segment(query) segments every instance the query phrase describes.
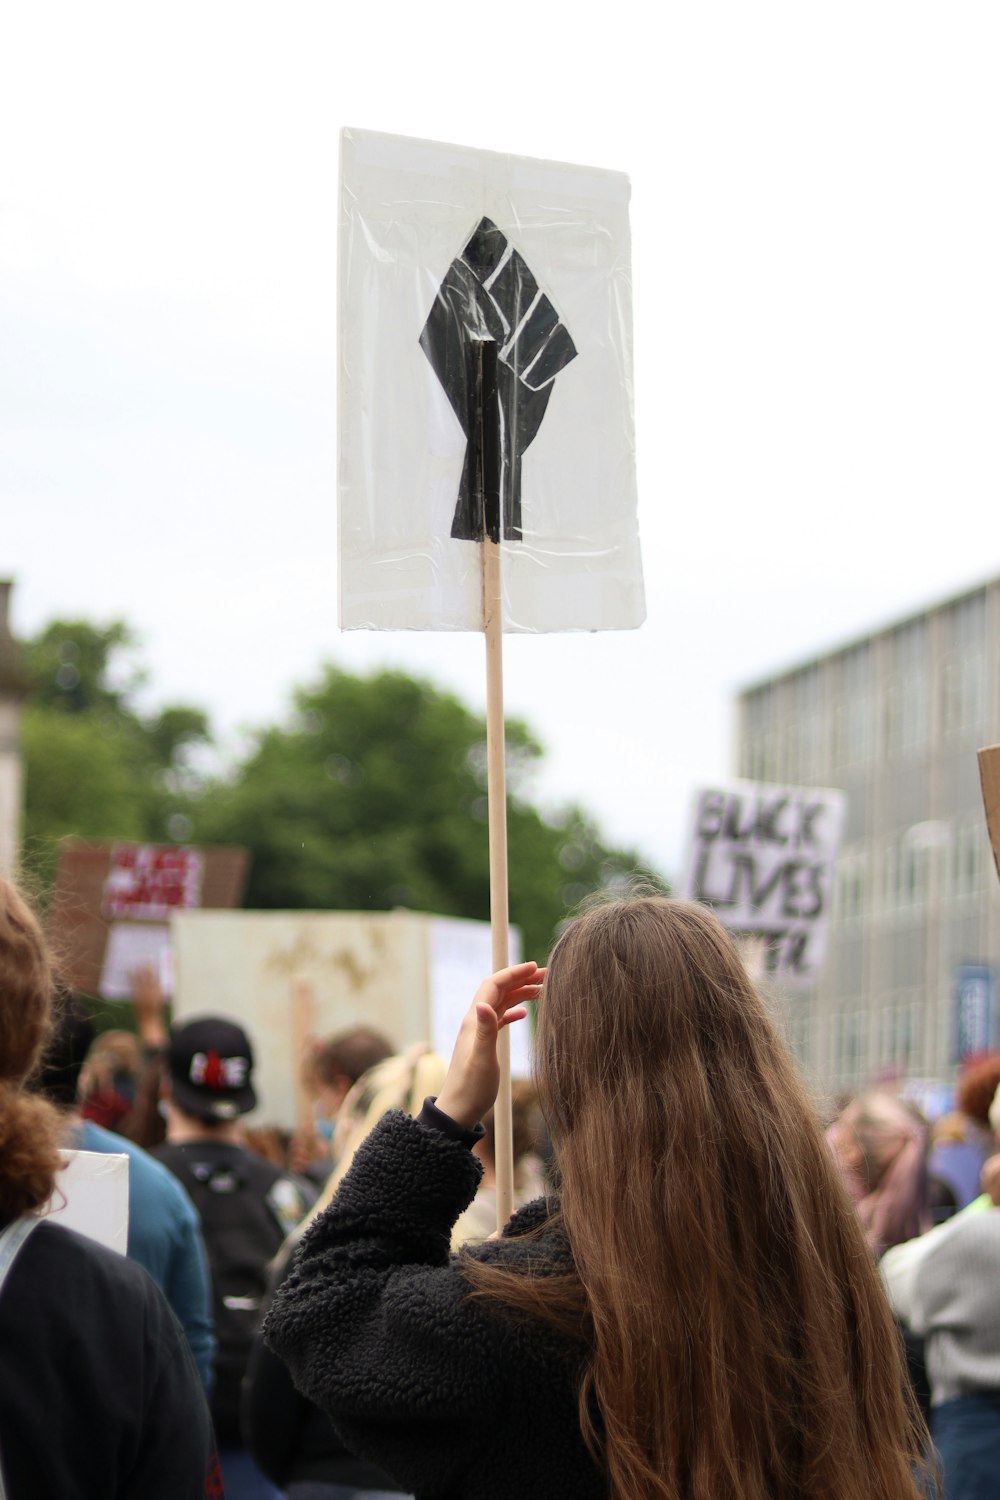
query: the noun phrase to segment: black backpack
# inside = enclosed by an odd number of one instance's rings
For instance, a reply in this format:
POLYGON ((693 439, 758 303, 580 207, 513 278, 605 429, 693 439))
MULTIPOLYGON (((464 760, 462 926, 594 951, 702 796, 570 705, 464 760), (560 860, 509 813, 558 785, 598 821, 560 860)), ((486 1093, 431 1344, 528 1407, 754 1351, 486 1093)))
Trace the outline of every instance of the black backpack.
POLYGON ((240 1390, 269 1281, 269 1264, 310 1203, 306 1186, 239 1146, 227 1143, 198 1142, 161 1145, 155 1153, 183 1184, 198 1211, 211 1274, 217 1347, 214 1388, 209 1401, 219 1446, 243 1447, 240 1425, 240 1390))

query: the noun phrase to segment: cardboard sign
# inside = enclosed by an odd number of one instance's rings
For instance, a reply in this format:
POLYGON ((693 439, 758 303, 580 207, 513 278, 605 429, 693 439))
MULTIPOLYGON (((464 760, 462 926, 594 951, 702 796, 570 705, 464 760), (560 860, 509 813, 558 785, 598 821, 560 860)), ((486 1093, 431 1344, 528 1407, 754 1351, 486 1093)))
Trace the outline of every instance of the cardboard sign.
POLYGON ((678 896, 711 906, 721 921, 734 932, 765 939, 765 970, 770 976, 795 985, 814 981, 823 958, 832 884, 832 870, 840 839, 846 803, 844 793, 830 789, 782 787, 764 783, 735 782, 700 790, 694 798, 685 868, 678 886, 678 896))
POLYGON ((206 908, 230 908, 239 905, 245 886, 248 852, 239 848, 197 848, 69 839, 62 841, 55 891, 48 917, 48 933, 63 979, 80 993, 116 999, 127 998, 131 992, 130 972, 141 965, 152 964, 167 995, 171 990, 170 935, 169 916, 178 911, 206 908))
POLYGON ((996 870, 1000 877, 1000 745, 979 749, 978 760, 986 819, 996 870))
POLYGON ((485 523, 503 551, 505 631, 634 629, 645 615, 636 514, 632 362, 629 180, 620 173, 351 129, 341 136, 338 406, 339 412, 340 617, 343 628, 482 630, 481 546, 488 489, 496 504, 496 518, 485 523), (492 434, 490 479, 485 478, 484 421, 492 434), (485 346, 492 350, 489 373, 481 366, 485 346))

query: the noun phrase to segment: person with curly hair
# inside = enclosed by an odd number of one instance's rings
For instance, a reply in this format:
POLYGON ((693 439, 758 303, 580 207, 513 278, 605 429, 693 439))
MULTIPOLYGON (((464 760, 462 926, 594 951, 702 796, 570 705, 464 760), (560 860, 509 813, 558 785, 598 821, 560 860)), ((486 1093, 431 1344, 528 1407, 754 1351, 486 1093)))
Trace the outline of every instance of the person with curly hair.
POLYGON ((63 1119, 50 1101, 25 1089, 50 1037, 53 986, 46 946, 37 919, 14 885, 0 878, 0 1348, 0 1493, 8 1500, 36 1500, 43 1496, 89 1500, 200 1500, 222 1494, 207 1406, 183 1331, 158 1287, 140 1265, 40 1215, 56 1189, 63 1119))

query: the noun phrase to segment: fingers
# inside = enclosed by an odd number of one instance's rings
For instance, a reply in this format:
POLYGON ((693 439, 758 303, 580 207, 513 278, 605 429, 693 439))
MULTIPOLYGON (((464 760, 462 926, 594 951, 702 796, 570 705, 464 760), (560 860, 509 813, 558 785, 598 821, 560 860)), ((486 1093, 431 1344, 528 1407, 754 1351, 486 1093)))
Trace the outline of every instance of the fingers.
POLYGON ((546 971, 531 960, 499 970, 484 981, 475 997, 475 1004, 487 1003, 500 1015, 509 1006, 524 1000, 534 1000, 540 994, 546 971))
POLYGON ((514 1022, 525 1019, 528 1013, 525 1005, 519 1005, 507 1010, 501 1015, 486 1003, 478 1003, 475 1007, 477 1029, 481 1038, 487 1041, 495 1040, 500 1030, 514 1022))

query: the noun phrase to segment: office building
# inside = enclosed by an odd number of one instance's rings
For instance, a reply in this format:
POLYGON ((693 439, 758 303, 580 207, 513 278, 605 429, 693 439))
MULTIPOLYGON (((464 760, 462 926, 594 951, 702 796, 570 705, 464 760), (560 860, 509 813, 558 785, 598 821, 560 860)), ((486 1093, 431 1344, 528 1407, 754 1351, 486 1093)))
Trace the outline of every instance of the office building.
POLYGON ((783 997, 789 1037, 811 1079, 828 1089, 852 1089, 873 1079, 897 1077, 951 1079, 959 1054, 1000 1043, 1000 888, 986 829, 976 753, 981 746, 1000 742, 1000 582, 999 578, 744 689, 738 699, 736 774, 754 780, 841 788, 848 794, 845 830, 837 866, 826 957, 821 976, 810 990, 783 997))

